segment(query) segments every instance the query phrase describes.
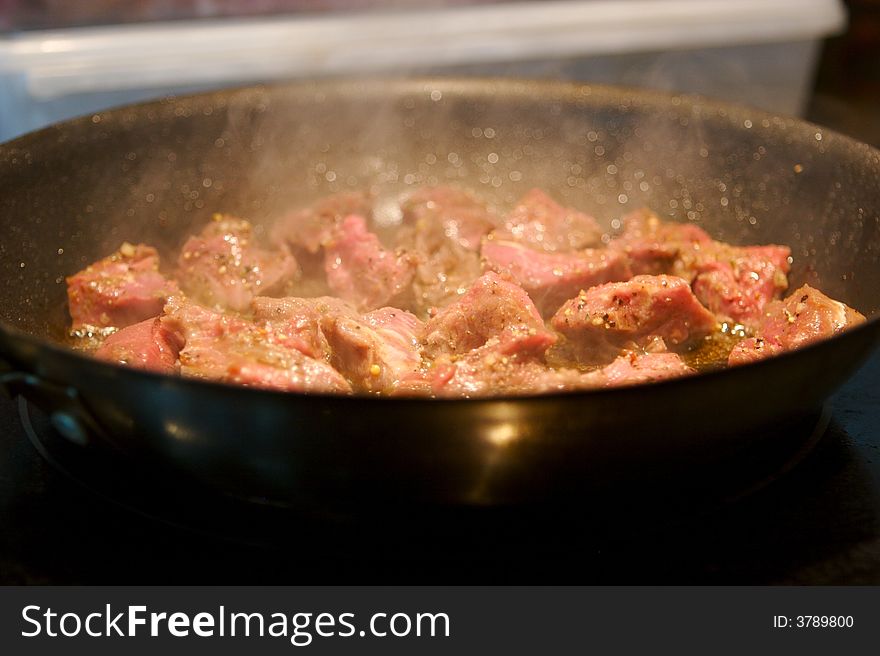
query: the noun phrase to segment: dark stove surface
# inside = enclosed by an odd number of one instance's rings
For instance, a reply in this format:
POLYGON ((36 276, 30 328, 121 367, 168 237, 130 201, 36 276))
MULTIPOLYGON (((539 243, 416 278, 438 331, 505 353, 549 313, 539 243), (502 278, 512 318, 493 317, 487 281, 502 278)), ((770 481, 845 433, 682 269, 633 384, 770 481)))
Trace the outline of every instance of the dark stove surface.
POLYGON ((589 506, 495 512, 451 511, 427 515, 406 508, 372 514, 369 518, 308 517, 283 509, 222 498, 171 478, 138 470, 135 463, 85 454, 56 435, 42 414, 21 400, 0 402, 0 583, 189 583, 384 583, 626 583, 839 584, 880 583, 880 354, 831 400, 826 412, 790 429, 774 449, 745 454, 706 481, 679 493, 599 499, 589 506))

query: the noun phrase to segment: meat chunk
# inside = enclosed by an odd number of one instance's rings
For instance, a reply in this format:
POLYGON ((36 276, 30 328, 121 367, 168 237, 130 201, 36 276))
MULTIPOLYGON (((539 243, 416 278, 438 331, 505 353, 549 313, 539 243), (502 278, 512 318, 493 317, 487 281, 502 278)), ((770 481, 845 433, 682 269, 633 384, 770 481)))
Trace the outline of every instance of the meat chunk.
POLYGON ((432 232, 449 239, 463 248, 472 251, 479 251, 481 239, 498 225, 499 221, 493 210, 484 202, 465 191, 450 186, 437 186, 435 187, 424 187, 409 196, 402 204, 403 224, 413 226, 419 233, 432 232))
POLYGON ((702 250, 692 266, 696 274, 692 283, 693 290, 699 300, 720 317, 751 327, 759 320, 766 305, 785 291, 788 285, 787 274, 790 268, 789 260, 790 248, 775 245, 761 246, 735 247, 713 241, 712 246, 702 250))
POLYGON ((686 281, 678 277, 662 275, 658 276, 640 275, 627 282, 609 283, 583 291, 563 305, 551 320, 551 325, 566 337, 573 356, 583 362, 591 363, 605 361, 617 355, 622 348, 631 346, 644 347, 659 338, 673 350, 680 350, 716 330, 716 319, 697 300, 686 281))
POLYGON ((516 206, 505 218, 502 226, 493 233, 496 239, 518 241, 533 248, 549 252, 565 252, 583 249, 600 243, 602 231, 593 217, 573 209, 561 206, 540 189, 533 189, 520 199, 516 206))
POLYGON ((695 225, 663 222, 648 210, 641 210, 626 217, 624 234, 608 246, 627 255, 634 273, 655 274, 665 273, 678 276, 691 283, 694 292, 699 300, 722 319, 750 326, 759 318, 763 307, 786 289, 790 251, 787 247, 774 245, 738 247, 712 240, 703 230, 695 225))
POLYGON ((141 244, 133 245, 126 242, 113 254, 89 266, 85 269, 67 278, 67 291, 73 331, 89 327, 100 328, 113 327, 122 328, 159 315, 168 297, 178 291, 176 283, 165 278, 159 271, 159 256, 154 248, 141 244))
POLYGON ((304 298, 292 297, 275 298, 265 297, 256 297, 251 304, 255 323, 263 329, 276 343, 296 349, 313 358, 329 360, 330 348, 320 326, 322 317, 327 315, 358 316, 352 305, 333 297, 304 298))
POLYGON ((199 301, 213 307, 227 308, 238 311, 246 310, 254 296, 282 292, 287 284, 296 279, 299 272, 298 266, 293 256, 283 251, 271 251, 261 248, 255 241, 251 224, 244 220, 229 216, 216 214, 199 235, 191 237, 184 245, 178 260, 181 284, 186 292, 199 301))
POLYGON ((393 307, 384 307, 360 317, 348 316, 337 313, 324 315, 321 320, 321 328, 331 349, 331 362, 357 389, 372 392, 390 392, 401 382, 415 375, 421 364, 420 348, 418 337, 423 328, 422 322, 410 313, 393 307))
POLYGON ((161 320, 166 328, 184 336, 185 344, 179 355, 181 373, 190 376, 257 387, 306 392, 348 392, 352 389, 345 379, 325 361, 309 357, 296 348, 286 345, 283 339, 276 338, 265 326, 260 326, 238 315, 218 312, 195 304, 180 297, 171 297, 161 320))
POLYGON ((653 382, 682 376, 694 373, 693 369, 687 366, 676 353, 643 353, 628 352, 619 356, 610 364, 586 375, 590 382, 597 387, 616 387, 653 382))
POLYGON ((354 214, 370 218, 373 198, 365 192, 342 192, 319 199, 309 207, 292 211, 281 217, 276 221, 270 233, 270 238, 274 244, 301 248, 310 253, 317 253, 330 238, 340 222, 347 216, 354 214))
POLYGON ((550 316, 567 300, 578 294, 580 290, 589 288, 602 283, 627 280, 632 276, 626 257, 618 252, 606 249, 590 249, 569 253, 551 253, 535 251, 516 242, 488 239, 482 245, 482 259, 484 268, 510 277, 527 292, 543 316, 550 316))
POLYGON ((480 266, 478 254, 481 238, 499 223, 499 219, 487 205, 470 194, 452 187, 439 186, 422 188, 407 198, 402 205, 403 223, 398 235, 398 243, 415 255, 416 265, 413 287, 413 309, 422 316, 432 308, 445 306, 457 299, 480 274, 480 266))
POLYGON ((488 272, 474 282, 468 290, 459 300, 445 308, 426 323, 422 340, 425 354, 431 358, 443 354, 461 354, 482 346, 493 337, 501 338, 507 344, 513 344, 515 349, 541 353, 556 341, 556 336, 546 329, 537 308, 523 289, 492 272, 488 272))
POLYGON ((367 310, 387 305, 393 301, 401 302, 409 293, 415 266, 413 259, 404 251, 393 252, 385 249, 376 235, 368 231, 365 218, 358 215, 350 215, 343 220, 331 239, 325 246, 325 267, 328 283, 332 291, 361 310, 367 310))
POLYGON ((623 218, 624 231, 620 237, 610 242, 609 248, 620 252, 628 256, 633 275, 646 275, 675 274, 689 281, 694 277, 686 267, 676 265, 699 251, 701 247, 712 243, 711 237, 703 230, 694 224, 686 223, 663 222, 650 210, 644 208, 633 212, 623 218))
POLYGON ((831 336, 865 322, 865 316, 841 302, 834 300, 808 285, 804 285, 782 301, 768 303, 756 328, 755 337, 745 339, 735 346, 729 357, 729 365, 744 364, 766 358, 784 351, 798 348, 831 336))
MULTIPOLYGON (((614 387, 651 382, 689 374, 694 371, 686 366, 679 356, 673 353, 647 354, 625 353, 603 368, 588 373, 569 368, 550 368, 538 358, 518 353, 506 356, 502 341, 494 338, 483 346, 455 360, 444 356, 431 370, 430 393, 438 397, 476 397, 500 395, 526 395, 560 391, 614 387)), ((416 386, 409 389, 416 395, 424 390, 416 386)))
POLYGON ((158 316, 123 328, 108 337, 95 353, 97 358, 115 363, 162 373, 174 373, 177 369, 177 359, 184 342, 183 336, 162 322, 158 316))

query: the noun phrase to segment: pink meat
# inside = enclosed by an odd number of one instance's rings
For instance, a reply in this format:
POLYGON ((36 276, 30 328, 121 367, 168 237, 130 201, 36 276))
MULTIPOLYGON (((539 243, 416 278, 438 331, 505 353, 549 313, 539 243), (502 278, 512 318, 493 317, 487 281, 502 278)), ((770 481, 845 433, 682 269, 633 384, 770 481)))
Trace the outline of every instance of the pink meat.
POLYGON ((489 233, 500 222, 494 212, 482 201, 465 191, 450 186, 437 186, 435 187, 423 187, 412 194, 400 205, 403 212, 403 226, 413 226, 418 233, 434 232, 450 240, 467 250, 478 251, 482 237, 489 233))
POLYGON ((257 297, 251 303, 255 323, 269 335, 274 342, 300 351, 307 356, 319 359, 330 360, 330 347, 321 329, 321 318, 328 315, 335 315, 357 317, 356 310, 346 302, 333 297, 304 298, 290 297, 279 298, 257 297))
POLYGON ((716 318, 700 304, 685 281, 678 277, 662 275, 658 276, 640 275, 627 282, 609 283, 583 291, 563 305, 551 320, 551 325, 566 337, 573 356, 583 362, 591 363, 605 361, 615 356, 624 347, 645 347, 660 338, 672 350, 682 350, 716 329, 716 318))
POLYGON ((592 249, 569 253, 551 253, 536 251, 515 242, 487 239, 482 246, 482 256, 484 268, 510 277, 524 289, 534 302, 543 316, 550 316, 567 300, 577 295, 579 291, 602 283, 627 280, 632 276, 626 257, 616 251, 592 249))
POLYGON ((256 243, 251 224, 245 220, 217 214, 198 236, 191 237, 184 245, 178 260, 180 281, 185 291, 206 305, 240 311, 247 309, 252 299, 258 295, 267 295, 280 292, 299 276, 299 268, 293 256, 286 252, 265 250, 256 243))
POLYGON ((702 229, 691 223, 664 222, 646 207, 633 212, 623 218, 624 231, 621 236, 611 242, 609 248, 620 252, 628 257, 633 274, 644 275, 675 274, 690 281, 694 275, 684 267, 678 266, 682 260, 690 258, 699 251, 701 247, 712 243, 711 237, 702 229))
POLYGON ((729 357, 729 365, 744 364, 763 359, 787 350, 796 349, 833 335, 865 322, 865 317, 857 311, 805 284, 782 301, 773 301, 766 306, 756 328, 754 337, 745 339, 735 346, 729 357))
POLYGON ((555 335, 546 329, 537 308, 523 289, 492 272, 488 272, 474 282, 460 299, 442 310, 426 323, 422 341, 426 355, 433 357, 443 354, 461 354, 481 346, 494 337, 499 337, 506 343, 515 344, 513 348, 542 353, 557 340, 555 335))
POLYGON ((125 327, 159 315, 168 296, 178 292, 176 283, 167 279, 158 271, 159 259, 155 248, 141 244, 135 245, 124 243, 116 253, 89 266, 85 269, 67 278, 69 309, 72 319, 72 330, 76 331, 86 327, 125 327))
POLYGON ((503 226, 493 233, 496 239, 522 242, 532 248, 549 252, 565 252, 583 249, 600 243, 602 231, 593 217, 573 209, 561 206, 540 189, 532 189, 522 198, 511 212, 504 219, 503 226))
POLYGON ((324 244, 331 239, 333 232, 344 217, 355 214, 369 218, 373 200, 369 194, 362 192, 342 192, 317 200, 309 207, 292 211, 279 218, 275 223, 270 233, 272 243, 281 246, 285 245, 303 249, 311 253, 317 253, 324 244))
POLYGON ((414 272, 414 260, 404 251, 393 252, 385 249, 376 235, 368 231, 365 218, 358 215, 350 215, 342 221, 331 240, 325 246, 325 267, 328 284, 333 292, 363 311, 390 304, 393 301, 400 301, 409 294, 414 272))
POLYGON ((734 247, 714 241, 711 248, 703 248, 692 267, 696 274, 692 284, 695 295, 704 305, 719 316, 750 327, 760 321, 765 305, 780 295, 788 287, 787 274, 790 268, 789 259, 790 251, 788 247, 772 245, 764 246, 734 247))
POLYGON ((177 357, 184 344, 183 336, 170 328, 156 317, 123 328, 108 337, 95 353, 97 358, 120 364, 162 373, 174 373, 177 369, 177 357))
MULTIPOLYGON (((457 359, 444 356, 433 367, 430 374, 430 394, 437 397, 475 397, 505 395, 528 395, 558 391, 590 389, 638 384, 672 378, 693 373, 675 353, 647 354, 625 353, 603 368, 588 373, 568 368, 549 368, 541 359, 518 353, 507 355, 502 342, 494 338, 484 345, 457 359)), ((406 391, 412 395, 423 395, 428 392, 424 386, 412 385, 406 391)))
POLYGON ((403 381, 416 376, 421 364, 420 348, 418 337, 423 328, 423 323, 410 313, 396 308, 385 307, 359 317, 349 316, 337 313, 324 315, 321 321, 321 328, 330 346, 331 352, 331 362, 352 384, 356 389, 371 392, 389 392, 403 381))
POLYGON ((632 352, 628 352, 619 356, 610 364, 586 375, 596 387, 615 387, 652 382, 683 376, 693 373, 693 369, 687 366, 676 353, 649 353, 639 354, 632 352))
POLYGON ((500 223, 498 217, 486 204, 468 193, 453 187, 440 186, 422 188, 411 195, 402 203, 403 223, 398 233, 398 243, 412 253, 416 263, 412 289, 412 307, 421 317, 436 308, 442 308, 459 298, 481 271, 478 252, 481 238, 500 223))
POLYGON ((172 297, 161 320, 167 329, 183 335, 185 344, 179 355, 181 373, 190 376, 257 387, 303 392, 351 392, 350 384, 326 362, 306 356, 299 350, 286 345, 282 339, 275 339, 271 331, 240 316, 228 313, 221 313, 195 304, 179 297, 172 297))

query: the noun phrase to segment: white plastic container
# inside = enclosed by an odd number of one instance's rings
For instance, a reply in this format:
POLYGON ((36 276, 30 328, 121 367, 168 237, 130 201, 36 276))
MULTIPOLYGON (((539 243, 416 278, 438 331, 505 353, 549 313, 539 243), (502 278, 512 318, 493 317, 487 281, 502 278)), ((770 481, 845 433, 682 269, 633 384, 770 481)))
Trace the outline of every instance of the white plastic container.
POLYGON ((333 14, 318 16, 206 22, 202 21, 33 32, 0 37, 0 141, 65 118, 143 99, 235 84, 312 76, 375 73, 442 73, 546 76, 699 93, 787 114, 800 114, 809 95, 820 39, 844 28, 846 17, 840 0, 570 0, 479 5, 436 10, 333 14))

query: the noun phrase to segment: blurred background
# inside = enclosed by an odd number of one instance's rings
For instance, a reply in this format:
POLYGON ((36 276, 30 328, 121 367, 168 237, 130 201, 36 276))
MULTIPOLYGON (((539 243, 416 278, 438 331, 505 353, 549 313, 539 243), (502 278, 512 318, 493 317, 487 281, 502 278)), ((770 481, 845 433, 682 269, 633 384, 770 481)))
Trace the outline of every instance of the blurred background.
POLYGON ((317 76, 403 74, 500 75, 572 79, 702 94, 780 113, 802 116, 880 146, 880 0, 77 0, 0 0, 0 142, 59 120, 126 103, 225 86, 317 76))

